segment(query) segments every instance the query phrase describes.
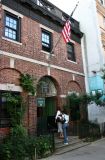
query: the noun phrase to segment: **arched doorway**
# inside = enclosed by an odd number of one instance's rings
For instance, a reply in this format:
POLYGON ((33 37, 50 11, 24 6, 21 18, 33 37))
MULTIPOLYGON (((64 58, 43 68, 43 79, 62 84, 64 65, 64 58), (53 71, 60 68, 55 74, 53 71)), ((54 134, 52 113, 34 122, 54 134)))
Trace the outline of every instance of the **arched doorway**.
MULTIPOLYGON (((74 94, 73 97, 77 98, 74 96, 77 96, 81 94, 81 88, 79 84, 75 81, 70 81, 68 84, 68 93, 66 94, 70 95, 74 94)), ((80 107, 77 103, 76 106, 72 106, 70 110, 71 110, 70 115, 71 113, 70 117, 71 115, 71 121, 75 121, 80 120, 80 107)))
POLYGON ((70 110, 70 128, 69 126, 70 131, 70 135, 74 136, 78 135, 78 129, 79 123, 81 116, 80 110, 80 106, 78 102, 78 97, 82 92, 82 90, 79 84, 75 81, 69 81, 68 86, 67 84, 68 94, 67 92, 68 98, 68 103, 70 110), (74 100, 74 104, 73 102, 74 100))
POLYGON ((38 83, 37 90, 37 99, 40 99, 44 101, 45 102, 41 102, 45 104, 43 105, 44 104, 38 106, 38 102, 37 105, 37 133, 40 134, 45 134, 48 130, 48 128, 53 128, 55 124, 54 123, 54 119, 56 110, 57 100, 57 93, 58 95, 57 90, 58 86, 56 80, 49 76, 45 76, 41 78, 38 83))

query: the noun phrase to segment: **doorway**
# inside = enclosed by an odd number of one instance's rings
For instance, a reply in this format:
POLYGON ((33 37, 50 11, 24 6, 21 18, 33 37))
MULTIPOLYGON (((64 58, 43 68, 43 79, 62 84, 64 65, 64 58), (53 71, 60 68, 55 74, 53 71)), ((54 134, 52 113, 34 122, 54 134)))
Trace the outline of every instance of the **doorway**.
POLYGON ((56 110, 57 100, 57 90, 54 83, 53 79, 51 77, 45 76, 44 78, 43 76, 39 82, 38 91, 38 98, 41 97, 45 98, 45 106, 42 107, 38 107, 37 105, 37 134, 39 135, 48 133, 49 129, 54 127, 56 110))
POLYGON ((37 126, 37 133, 38 135, 43 134, 44 134, 48 133, 49 127, 53 127, 54 126, 53 121, 55 124, 54 117, 55 119, 56 107, 56 97, 46 97, 45 100, 45 107, 38 107, 37 110, 37 123, 38 121, 37 126))

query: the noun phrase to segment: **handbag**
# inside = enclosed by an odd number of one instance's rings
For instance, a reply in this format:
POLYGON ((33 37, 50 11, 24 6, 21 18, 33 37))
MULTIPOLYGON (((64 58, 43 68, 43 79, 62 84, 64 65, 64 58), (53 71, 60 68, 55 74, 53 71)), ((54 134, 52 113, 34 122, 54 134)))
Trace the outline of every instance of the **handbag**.
POLYGON ((62 117, 61 122, 63 125, 66 121, 66 119, 64 118, 63 119, 62 117))
POLYGON ((60 117, 57 117, 56 122, 61 122, 61 121, 60 117))

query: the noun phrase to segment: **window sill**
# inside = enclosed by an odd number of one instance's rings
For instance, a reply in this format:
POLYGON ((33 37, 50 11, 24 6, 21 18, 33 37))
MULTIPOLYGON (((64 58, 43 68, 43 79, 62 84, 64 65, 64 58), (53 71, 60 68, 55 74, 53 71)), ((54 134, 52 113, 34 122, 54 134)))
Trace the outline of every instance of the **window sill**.
POLYGON ((43 50, 41 50, 41 52, 46 54, 49 55, 50 53, 53 57, 54 56, 56 55, 52 54, 51 53, 43 50))
POLYGON ((15 41, 5 37, 2 37, 2 39, 7 41, 12 42, 19 45, 22 45, 22 43, 15 41))
POLYGON ((68 62, 72 63, 77 64, 77 62, 67 59, 68 62))

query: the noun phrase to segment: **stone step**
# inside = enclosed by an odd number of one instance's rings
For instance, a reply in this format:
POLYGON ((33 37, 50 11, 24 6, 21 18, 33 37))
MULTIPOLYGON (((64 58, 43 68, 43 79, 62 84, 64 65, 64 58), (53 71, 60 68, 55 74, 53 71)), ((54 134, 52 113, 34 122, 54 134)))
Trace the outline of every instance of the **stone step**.
MULTIPOLYGON (((82 140, 78 139, 69 139, 68 141, 69 145, 68 143, 69 147, 71 144, 72 146, 79 143, 84 142, 82 140)), ((55 143, 55 148, 57 149, 61 149, 65 147, 64 142, 65 141, 62 141, 58 143, 55 143)))
POLYGON ((90 144, 91 143, 82 142, 82 141, 79 143, 77 143, 73 145, 69 144, 71 145, 67 144, 69 145, 65 145, 65 147, 61 148, 57 148, 55 151, 56 156, 57 155, 64 154, 64 153, 72 151, 80 148, 90 144))
MULTIPOLYGON (((69 136, 68 138, 68 142, 69 140, 70 142, 78 139, 78 136, 69 136)), ((58 139, 60 138, 55 137, 55 144, 62 143, 63 141, 63 139, 58 139)))

